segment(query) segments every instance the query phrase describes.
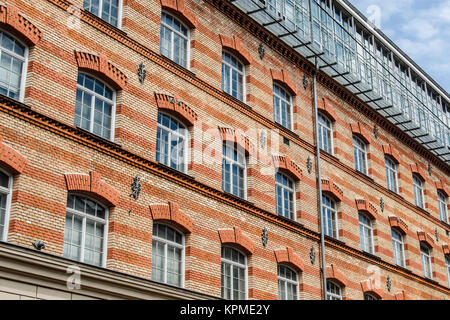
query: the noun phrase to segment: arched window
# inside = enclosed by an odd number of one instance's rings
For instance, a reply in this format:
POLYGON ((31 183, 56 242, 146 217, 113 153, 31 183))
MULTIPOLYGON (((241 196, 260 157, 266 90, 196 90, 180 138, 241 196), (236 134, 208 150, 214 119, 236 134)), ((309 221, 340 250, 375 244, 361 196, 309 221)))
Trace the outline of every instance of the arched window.
POLYGON ((379 300, 378 298, 373 295, 369 293, 364 293, 364 300, 379 300))
POLYGON ((244 97, 245 93, 244 90, 245 68, 243 63, 238 59, 236 57, 225 51, 223 51, 222 60, 222 90, 239 100, 244 101, 244 97))
POLYGON ((121 0, 83 0, 83 8, 87 10, 93 14, 99 17, 110 24, 116 27, 120 28, 120 22, 121 0))
POLYGON ((396 230, 392 229, 391 232, 393 247, 393 252, 394 262, 395 264, 400 266, 405 267, 405 259, 404 246, 404 242, 403 235, 399 232, 396 230))
POLYGON ((445 258, 445 262, 447 274, 448 281, 448 285, 450 288, 450 255, 446 255, 445 258))
POLYGON ((277 213, 289 219, 295 220, 295 185, 292 179, 287 176, 283 174, 278 172, 276 175, 276 201, 277 213))
POLYGON ((421 255, 421 259, 424 277, 431 279, 432 279, 432 274, 431 255, 431 249, 425 244, 421 242, 420 247, 421 255))
POLYGON ((184 238, 183 234, 172 228, 164 224, 154 223, 153 228, 152 251, 152 280, 180 287, 184 287, 184 238))
POLYGON ((4 95, 16 100, 21 101, 23 100, 24 92, 24 85, 26 73, 26 65, 28 53, 28 48, 13 37, 7 33, 0 30, 0 94, 4 95))
POLYGON ((278 266, 278 290, 279 292, 278 296, 279 300, 298 300, 299 291, 299 287, 298 276, 296 272, 290 268, 284 265, 280 264, 278 266))
POLYGON ((67 202, 66 221, 64 239, 64 257, 81 262, 101 266, 105 266, 106 262, 106 237, 108 229, 108 210, 95 201, 83 196, 77 195, 69 194, 67 202))
POLYGON ((333 147, 332 142, 332 123, 327 117, 320 113, 319 112, 318 116, 319 142, 319 147, 324 151, 328 153, 332 154, 333 147))
POLYGON ((373 231, 372 222, 370 218, 366 215, 362 213, 359 213, 359 219, 360 241, 360 246, 363 251, 373 254, 374 250, 373 243, 373 231))
POLYGON ((423 208, 425 207, 424 196, 424 190, 423 181, 418 175, 414 174, 413 176, 413 180, 414 196, 415 205, 421 208, 423 208))
POLYGON ((324 226, 324 230, 325 234, 329 236, 338 239, 337 211, 337 206, 336 201, 329 197, 322 194, 322 223, 324 226))
POLYGON ((74 123, 76 126, 93 133, 101 137, 109 140, 113 140, 115 104, 115 99, 116 93, 107 85, 101 81, 89 75, 82 73, 78 74, 77 84, 76 101, 74 123))
POLYGON ((392 191, 397 193, 398 191, 398 182, 397 165, 393 160, 388 157, 385 157, 386 174, 387 184, 387 188, 392 191))
POLYGON ((188 132, 186 127, 182 123, 172 116, 160 112, 159 114, 158 112, 157 127, 156 160, 161 163, 172 168, 185 173, 187 170, 187 153, 188 145, 187 136, 188 132))
POLYGON ((185 68, 188 68, 189 46, 189 28, 178 19, 171 15, 163 11, 161 17, 160 42, 160 53, 185 68))
POLYGON ((443 193, 439 191, 438 194, 438 201, 439 213, 441 221, 446 222, 444 223, 449 223, 448 216, 447 200, 447 196, 443 193))
POLYGON ((221 294, 222 298, 232 300, 244 300, 247 296, 247 256, 236 249, 223 245, 221 255, 221 294))
POLYGON ((291 130, 292 128, 292 98, 290 94, 284 89, 280 86, 274 83, 273 88, 273 105, 274 121, 291 130))
POLYGON ((232 147, 225 142, 223 145, 223 152, 222 175, 222 187, 224 191, 245 199, 246 197, 246 162, 245 153, 238 149, 242 149, 237 146, 232 147))
POLYGON ((353 139, 354 155, 355 169, 360 172, 367 175, 367 168, 368 170, 367 161, 367 147, 365 142, 356 136, 354 134, 353 139))
POLYGON ((12 177, 6 173, 0 170, 0 241, 6 241, 7 237, 8 229, 9 215, 11 199, 12 181, 12 177))
POLYGON ((342 300, 342 291, 341 287, 333 282, 328 280, 327 283, 327 289, 326 300, 342 300))

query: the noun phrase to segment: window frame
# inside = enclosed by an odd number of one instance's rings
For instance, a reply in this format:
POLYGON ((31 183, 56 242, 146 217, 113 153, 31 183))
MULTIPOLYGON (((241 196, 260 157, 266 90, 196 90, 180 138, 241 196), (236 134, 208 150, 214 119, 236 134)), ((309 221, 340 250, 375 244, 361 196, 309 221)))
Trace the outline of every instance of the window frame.
POLYGON ((166 57, 172 61, 177 62, 173 59, 174 51, 174 42, 173 33, 174 33, 187 40, 186 49, 186 57, 185 55, 186 62, 186 66, 176 63, 185 69, 190 70, 190 60, 191 52, 190 48, 191 40, 191 30, 183 21, 173 14, 165 10, 162 10, 161 13, 160 36, 159 53, 165 56, 161 52, 161 29, 163 26, 171 31, 171 40, 170 45, 171 49, 169 53, 172 57, 166 57), (185 36, 178 31, 173 29, 173 27, 168 25, 163 22, 162 16, 163 14, 167 15, 178 22, 182 26, 187 29, 187 35, 185 36))
POLYGON ((366 175, 368 175, 368 166, 367 149, 367 145, 362 139, 355 135, 353 135, 353 147, 355 170, 366 175), (362 156, 362 160, 361 158, 362 163, 359 163, 360 157, 359 159, 359 154, 363 155, 362 156), (363 170, 358 169, 358 165, 360 168, 361 166, 365 169, 363 170), (365 147, 363 149, 361 145, 365 147))
POLYGON ((449 224, 448 205, 448 198, 443 192, 438 190, 437 195, 438 193, 438 204, 439 214, 440 220, 448 224, 449 224), (446 217, 445 218, 445 219, 442 218, 446 217))
POLYGON ((274 121, 287 129, 292 131, 293 129, 293 125, 294 121, 293 116, 293 98, 292 96, 287 89, 283 86, 274 82, 273 85, 273 107, 274 121), (289 107, 288 115, 289 119, 288 127, 284 126, 281 122, 282 116, 282 110, 281 106, 283 102, 287 104, 289 107), (275 99, 276 97, 279 101, 279 116, 280 122, 276 121, 275 106, 275 99), (284 92, 285 95, 289 97, 289 101, 288 101, 283 97, 280 95, 276 93, 275 87, 277 87, 279 91, 284 92))
MULTIPOLYGON (((92 95, 95 98, 99 97, 99 99, 105 102, 112 102, 111 113, 111 119, 110 138, 107 139, 101 136, 94 133, 93 130, 94 123, 95 99, 92 99, 91 106, 90 122, 91 122, 89 130, 84 129, 80 126, 75 125, 76 127, 89 132, 94 135, 107 140, 114 142, 115 132, 116 104, 117 106, 117 91, 112 87, 105 81, 91 73, 82 71, 78 70, 77 79, 76 93, 78 89, 92 95), (103 98, 98 94, 83 86, 78 83, 78 78, 79 74, 82 74, 102 83, 105 87, 112 91, 112 101, 103 97, 103 98)), ((75 99, 75 104, 77 103, 75 99)))
POLYGON ((405 244, 404 235, 399 231, 392 228, 391 230, 391 234, 393 249, 393 256, 394 264, 404 268, 406 265, 405 244), (396 247, 393 242, 398 243, 398 244, 401 250, 401 261, 399 258, 396 254, 396 247), (394 234, 398 235, 400 239, 401 240, 395 239, 394 238, 394 234), (403 264, 398 264, 397 261, 399 261, 403 264))
MULTIPOLYGON (((75 215, 82 218, 82 223, 80 251, 80 260, 74 260, 68 257, 64 256, 64 248, 63 251, 63 255, 65 258, 82 263, 84 263, 95 266, 99 266, 94 264, 90 264, 84 261, 85 240, 86 236, 86 219, 88 218, 96 222, 104 223, 103 228, 103 234, 102 257, 102 261, 99 267, 106 268, 107 254, 108 233, 109 227, 109 208, 101 203, 96 199, 86 195, 79 193, 73 192, 75 193, 69 192, 66 202, 66 213, 65 217, 67 218, 68 210, 71 215, 75 215), (76 210, 71 208, 67 208, 68 198, 71 195, 87 199, 94 202, 103 208, 105 212, 105 220, 76 210)), ((64 240, 63 249, 66 242, 64 240)), ((64 229, 64 237, 66 231, 64 229)))
POLYGON ((333 127, 333 121, 331 121, 329 117, 320 112, 318 112, 318 119, 319 133, 319 137, 317 138, 321 138, 319 141, 319 146, 320 150, 321 150, 332 155, 334 155, 333 127), (330 134, 326 135, 327 139, 329 138, 328 144, 327 144, 329 147, 329 151, 323 148, 324 144, 324 138, 323 131, 325 131, 330 134), (325 126, 325 124, 321 123, 320 119, 327 120, 325 121, 329 123, 329 125, 325 126))
MULTIPOLYGON (((23 103, 24 101, 25 95, 26 79, 28 67, 29 59, 29 49, 28 45, 19 38, 13 34, 7 31, 3 28, 0 28, 0 32, 1 32, 7 35, 12 38, 16 41, 22 46, 24 47, 24 56, 22 57, 18 56, 17 54, 6 49, 7 50, 7 54, 11 55, 16 58, 21 59, 23 59, 23 62, 21 75, 21 79, 19 87, 19 96, 17 101, 23 103)), ((4 48, 0 46, 0 51, 6 50, 4 48)))
POLYGON ((446 268, 447 273, 448 285, 450 288, 450 254, 447 254, 446 256, 445 254, 444 261, 446 268))
POLYGON ((287 175, 277 170, 276 175, 280 174, 280 175, 288 180, 288 182, 292 183, 293 188, 291 189, 287 186, 277 181, 276 176, 275 179, 275 188, 276 208, 277 214, 294 221, 296 221, 296 191, 295 180, 290 177, 287 175), (291 217, 289 217, 289 218, 278 212, 278 192, 277 194, 278 188, 276 187, 280 187, 282 190, 282 211, 284 212, 285 208, 284 207, 284 190, 287 190, 288 192, 292 192, 293 201, 292 202, 292 212, 290 212, 291 217))
MULTIPOLYGON (((227 158, 226 153, 222 152, 222 190, 235 196, 243 199, 247 201, 247 158, 245 149, 239 145, 233 142, 233 152, 237 152, 239 160, 239 155, 241 155, 245 163, 241 164, 237 160, 227 158), (231 163, 231 168, 235 165, 243 169, 243 193, 244 191, 243 197, 236 195, 232 192, 234 184, 233 183, 233 174, 231 169, 230 173, 231 177, 230 178, 231 192, 226 191, 225 188, 224 171, 223 162, 225 159, 231 163)), ((225 147, 227 148, 232 144, 227 141, 223 141, 222 148, 225 147)))
POLYGON ((413 182, 413 186, 414 202, 415 205, 422 209, 425 209, 424 185, 424 183, 423 179, 418 175, 416 174, 413 174, 412 178, 413 182), (420 203, 417 202, 421 201, 420 202, 420 203))
POLYGON ((422 273, 424 277, 433 280, 433 272, 431 258, 432 260, 432 249, 428 247, 429 246, 421 242, 420 245, 420 252, 422 268, 422 273), (423 264, 426 263, 428 267, 429 275, 426 274, 427 272, 426 266, 423 264), (424 249, 428 251, 426 253, 424 249), (425 259, 426 261, 423 260, 425 259))
MULTIPOLYGON (((162 111, 158 111, 157 116, 157 132, 156 139, 158 139, 158 133, 159 129, 168 131, 169 137, 170 138, 173 134, 179 135, 170 128, 168 128, 162 124, 159 123, 158 119, 159 113, 168 117, 172 120, 174 120, 183 126, 183 130, 185 131, 183 147, 184 148, 183 153, 183 170, 179 170, 171 167, 170 165, 171 161, 171 141, 169 138, 169 164, 168 167, 186 174, 188 173, 189 149, 189 131, 188 126, 185 125, 183 121, 176 117, 168 113, 162 111)), ((158 144, 156 140, 156 147, 155 158, 159 163, 164 164, 159 160, 157 158, 158 152, 157 148, 158 144)), ((159 151, 160 156, 162 151, 159 151)))
POLYGON ((337 201, 333 199, 333 198, 326 195, 322 194, 322 219, 321 223, 325 226, 325 232, 324 234, 332 238, 339 240, 339 236, 338 215, 338 205, 337 201), (328 214, 324 215, 323 209, 327 211, 324 213, 328 213, 328 211, 331 211, 333 215, 335 224, 335 230, 332 231, 335 232, 335 236, 333 235, 330 236, 328 233, 328 214), (333 205, 329 206, 324 203, 324 198, 329 200, 329 202, 333 205), (334 204, 334 209, 333 207, 334 204))
POLYGON ((333 281, 327 280, 326 296, 326 300, 343 300, 343 288, 339 285, 333 281), (339 289, 339 294, 334 293, 330 293, 328 286, 330 284, 339 289), (330 296, 334 298, 339 298, 337 299, 329 299, 329 295, 330 296))
POLYGON ((243 63, 241 59, 240 59, 229 51, 225 49, 222 49, 222 53, 221 74, 221 87, 222 91, 223 91, 236 99, 243 102, 244 103, 246 103, 246 67, 245 63, 243 63), (233 69, 237 73, 242 75, 242 100, 237 97, 232 96, 232 73, 233 69), (230 92, 228 92, 224 89, 224 85, 223 66, 224 64, 230 68, 230 78, 229 76, 230 82, 229 86, 230 88, 230 92), (242 66, 243 71, 242 72, 227 62, 224 61, 224 54, 227 54, 238 61, 242 66))
MULTIPOLYGON (((226 245, 222 245, 221 250, 226 247, 236 251, 243 255, 244 256, 245 267, 244 271, 245 279, 245 295, 244 300, 248 300, 248 259, 247 254, 238 249, 233 246, 226 245)), ((222 277, 222 264, 225 263, 229 263, 231 266, 244 267, 244 265, 243 265, 238 262, 232 261, 222 257, 222 251, 221 254, 221 291, 223 286, 222 277)), ((233 281, 231 281, 230 296, 232 296, 232 298, 226 300, 236 300, 233 293, 233 281)), ((231 268, 231 278, 233 278, 233 268, 231 268)), ((221 297, 224 299, 226 298, 221 297)))
POLYGON ((4 222, 3 232, 0 235, 0 242, 7 242, 9 226, 10 215, 11 205, 12 196, 13 182, 13 175, 12 175, 4 169, 0 168, 0 172, 4 174, 8 177, 8 188, 5 188, 0 186, 0 193, 2 194, 6 194, 6 204, 4 222))
POLYGON ((398 165, 391 157, 387 156, 385 156, 385 169, 386 177, 387 189, 394 192, 398 194, 399 192, 399 188, 398 169, 398 165), (387 174, 392 171, 392 175, 393 181, 390 180, 390 175, 387 174), (394 183, 394 186, 391 185, 394 183), (395 188, 391 188, 394 187, 395 185, 395 188))
MULTIPOLYGON (((181 276, 181 281, 180 286, 173 285, 180 288, 185 288, 185 267, 186 261, 185 256, 186 238, 184 232, 182 232, 177 228, 176 228, 170 224, 163 223, 159 222, 154 222, 154 225, 163 225, 168 228, 170 228, 175 231, 181 234, 181 238, 182 244, 179 244, 166 239, 161 238, 156 236, 152 233, 152 267, 153 265, 153 241, 155 240, 164 243, 164 281, 160 282, 152 279, 152 281, 155 281, 159 283, 163 283, 168 285, 172 285, 167 283, 167 257, 168 257, 167 253, 168 245, 181 249, 181 261, 182 259, 181 268, 182 273, 181 276)), ((153 271, 152 276, 153 278, 153 271)))
POLYGON ((362 251, 372 254, 374 254, 375 250, 374 249, 374 245, 373 224, 373 219, 370 218, 367 214, 360 212, 358 214, 358 222, 360 234, 360 247, 362 251), (363 248, 362 247, 363 243, 362 238, 363 240, 363 236, 361 232, 361 228, 366 229, 368 229, 369 233, 369 237, 368 241, 370 242, 370 249, 371 250, 367 251, 363 248), (361 218, 361 216, 368 220, 370 224, 371 225, 368 225, 361 221, 360 216, 361 218))
MULTIPOLYGON (((296 301, 300 300, 300 280, 299 273, 290 267, 285 264, 281 263, 277 265, 277 273, 278 287, 278 291, 280 291, 280 281, 284 281, 285 283, 289 283, 296 286, 296 299, 290 300, 291 301, 296 301), (285 268, 291 271, 296 276, 296 280, 295 281, 290 279, 281 277, 280 274, 280 267, 285 268)), ((287 298, 287 292, 287 286, 285 286, 285 292, 287 298)), ((278 292, 278 300, 282 300, 280 296, 278 292)), ((283 299, 287 301, 290 299, 283 299)))
POLYGON ((103 12, 102 7, 103 9, 103 1, 105 0, 99 0, 99 15, 93 13, 87 9, 84 8, 84 0, 83 3, 83 9, 89 12, 107 23, 112 26, 116 28, 121 30, 122 28, 123 6, 123 0, 118 0, 118 9, 117 22, 117 26, 115 26, 109 22, 105 20, 102 16, 103 12))

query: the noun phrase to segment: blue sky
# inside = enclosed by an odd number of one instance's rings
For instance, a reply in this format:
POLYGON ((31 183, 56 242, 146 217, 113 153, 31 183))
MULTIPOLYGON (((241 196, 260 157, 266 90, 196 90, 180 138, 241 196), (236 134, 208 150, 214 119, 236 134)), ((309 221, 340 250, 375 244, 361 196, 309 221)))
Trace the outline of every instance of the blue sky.
POLYGON ((375 24, 379 26, 382 31, 408 55, 443 88, 450 93, 450 0, 348 0, 366 16, 372 20, 375 19, 375 24))

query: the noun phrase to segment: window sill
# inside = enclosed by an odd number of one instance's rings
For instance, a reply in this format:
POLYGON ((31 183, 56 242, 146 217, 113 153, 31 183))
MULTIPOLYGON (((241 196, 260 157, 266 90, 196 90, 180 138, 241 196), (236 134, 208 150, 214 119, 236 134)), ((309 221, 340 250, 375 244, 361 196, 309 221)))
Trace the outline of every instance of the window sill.
POLYGON ((85 15, 89 16, 90 18, 95 20, 100 23, 105 25, 109 28, 111 28, 115 31, 123 35, 123 36, 127 36, 127 33, 122 30, 122 29, 115 26, 109 23, 105 20, 98 16, 83 8, 81 8, 81 9, 85 15))
POLYGON ((122 148, 122 146, 112 141, 99 136, 91 132, 81 128, 77 126, 74 126, 76 129, 78 131, 83 135, 87 136, 98 141, 103 144, 105 144, 116 147, 121 148, 122 148))

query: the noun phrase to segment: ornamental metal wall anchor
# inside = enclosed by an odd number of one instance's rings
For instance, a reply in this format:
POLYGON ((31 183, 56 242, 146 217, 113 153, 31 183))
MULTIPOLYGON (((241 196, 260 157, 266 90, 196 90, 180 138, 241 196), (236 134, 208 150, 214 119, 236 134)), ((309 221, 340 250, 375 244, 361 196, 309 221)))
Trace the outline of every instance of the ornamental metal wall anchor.
POLYGON ((392 286, 391 280, 389 276, 387 276, 386 282, 387 288, 390 293, 392 286))
POLYGON ((309 155, 307 159, 307 165, 306 163, 308 172, 310 175, 312 171, 312 163, 311 158, 309 155))
POLYGON ((263 45, 261 42, 258 48, 258 50, 259 56, 261 60, 263 59, 265 54, 265 50, 263 45))
POLYGON ((439 233, 437 227, 435 230, 436 241, 439 242, 439 233))
POLYGON ((374 130, 373 128, 375 138, 378 138, 378 132, 379 134, 378 129, 378 128, 376 124, 374 126, 374 130))
POLYGON ((431 177, 432 174, 432 169, 431 164, 432 163, 428 162, 428 172, 431 177))
POLYGON ((41 240, 35 240, 32 244, 34 247, 36 249, 40 251, 40 250, 45 249, 45 243, 41 240))
POLYGON ((268 233, 266 228, 264 227, 262 231, 262 233, 261 237, 263 246, 265 247, 267 246, 268 238, 268 233))
POLYGON ((384 209, 385 207, 383 198, 381 196, 380 201, 380 207, 382 212, 384 212, 384 209))
POLYGON ((137 176, 136 176, 133 181, 132 186, 131 184, 131 189, 132 191, 129 196, 131 197, 131 196, 136 200, 137 200, 141 191, 141 187, 140 178, 137 176))
POLYGON ((310 256, 311 264, 314 265, 316 256, 314 246, 312 246, 310 250, 310 256))
POLYGON ((303 79, 303 85, 305 90, 307 89, 308 85, 308 79, 306 75, 307 74, 304 74, 303 79))
POLYGON ((144 63, 141 63, 139 66, 138 70, 138 74, 139 80, 141 84, 144 83, 146 76, 146 69, 144 63))

